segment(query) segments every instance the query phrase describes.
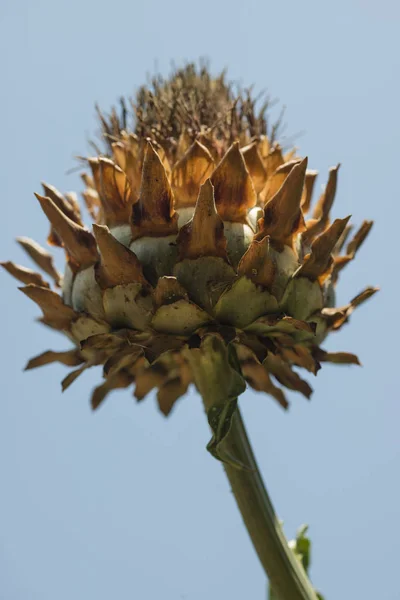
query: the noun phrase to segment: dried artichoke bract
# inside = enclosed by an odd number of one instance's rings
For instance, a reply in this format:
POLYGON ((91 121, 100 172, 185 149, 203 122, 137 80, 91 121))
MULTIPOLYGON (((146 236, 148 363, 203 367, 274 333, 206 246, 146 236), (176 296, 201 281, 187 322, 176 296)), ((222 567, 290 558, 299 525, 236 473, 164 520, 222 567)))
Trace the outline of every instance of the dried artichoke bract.
POLYGON ((76 198, 43 183, 43 195, 35 195, 51 226, 48 243, 65 248, 66 266, 63 278, 57 273, 49 253, 27 237, 17 240, 41 270, 51 278, 51 285, 38 273, 7 261, 1 265, 25 285, 20 289, 42 308, 44 324, 65 333, 74 345, 64 352, 47 351, 29 361, 27 369, 57 361, 74 368, 61 384, 65 390, 88 366, 103 364, 104 382, 93 391, 92 406, 96 409, 112 389, 133 385, 138 401, 156 387, 160 410, 166 415, 193 382, 207 400, 214 436, 209 448, 218 458, 224 458, 219 446, 227 430, 237 396, 244 391, 246 382, 254 389, 268 393, 286 409, 285 387, 309 397, 312 389, 294 370, 300 366, 315 375, 323 362, 358 364, 353 354, 327 352, 320 347, 326 336, 346 323, 352 311, 377 290, 368 287, 344 307, 335 307, 335 288, 340 270, 352 261, 373 224, 367 220, 345 245, 350 232, 349 217, 332 221, 329 216, 336 191, 339 166, 332 168, 324 191, 312 209, 312 196, 316 175, 294 151, 285 156, 279 144, 268 133, 264 110, 257 115, 250 95, 235 96, 223 76, 212 78, 205 68, 198 72, 190 65, 167 80, 156 79, 153 90, 141 87, 136 99, 135 127, 128 130, 125 107, 120 118, 114 110, 109 118, 100 114, 107 150, 101 155, 87 159, 83 197, 93 222, 92 231, 84 226, 76 198))

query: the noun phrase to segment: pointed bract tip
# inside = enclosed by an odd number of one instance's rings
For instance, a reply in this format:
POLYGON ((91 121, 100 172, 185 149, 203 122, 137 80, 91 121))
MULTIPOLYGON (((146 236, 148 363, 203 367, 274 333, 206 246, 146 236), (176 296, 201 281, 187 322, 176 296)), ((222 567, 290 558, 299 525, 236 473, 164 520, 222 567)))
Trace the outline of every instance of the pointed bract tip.
POLYGON ((112 235, 107 226, 95 224, 93 224, 93 230, 100 252, 100 263, 96 264, 95 273, 96 279, 102 289, 132 283, 140 283, 148 288, 148 283, 144 277, 141 265, 136 255, 128 248, 122 244, 112 235))
POLYGON ((228 150, 211 176, 211 180, 214 187, 215 201, 217 207, 218 213, 224 221, 241 222, 246 223, 248 210, 256 205, 257 198, 253 183, 239 146, 239 142, 234 142, 228 150))
POLYGON ((60 210, 52 200, 48 197, 34 193, 39 202, 43 211, 61 239, 68 255, 71 265, 75 268, 85 268, 95 263, 98 257, 95 240, 92 234, 81 226, 73 221, 60 210))
POLYGON ((177 241, 180 260, 187 258, 194 259, 203 256, 218 256, 227 260, 226 245, 223 222, 216 209, 214 194, 214 188, 211 179, 207 179, 207 181, 201 186, 194 213, 193 218, 181 228, 178 234, 177 241))
POLYGON ((145 236, 164 236, 173 235, 178 232, 178 216, 173 207, 174 201, 173 193, 164 167, 158 155, 150 141, 147 141, 145 156, 142 171, 142 178, 139 199, 133 206, 131 227, 134 239, 145 236))
POLYGON ((305 230, 305 226, 301 206, 300 208, 305 176, 308 160, 306 157, 292 167, 276 194, 266 204, 264 210, 264 215, 259 222, 259 231, 254 238, 259 240, 269 234, 270 238, 279 245, 285 244, 292 247, 294 235, 305 230))

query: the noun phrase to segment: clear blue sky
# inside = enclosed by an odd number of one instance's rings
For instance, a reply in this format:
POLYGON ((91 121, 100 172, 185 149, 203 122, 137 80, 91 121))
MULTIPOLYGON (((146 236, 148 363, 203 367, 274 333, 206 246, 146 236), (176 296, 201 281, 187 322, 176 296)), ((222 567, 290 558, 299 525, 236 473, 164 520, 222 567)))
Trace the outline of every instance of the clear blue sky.
MULTIPOLYGON (((399 600, 400 473, 398 366, 398 252, 399 194, 400 14, 398 4, 393 1, 354 0, 289 2, 204 0, 200 3, 148 1, 2 0, 0 4, 1 124, 0 168, 1 212, 0 258, 28 263, 12 238, 24 234, 43 242, 49 227, 33 196, 43 178, 63 190, 81 189, 78 174, 65 174, 74 164, 73 155, 87 152, 86 138, 95 131, 94 102, 107 109, 120 95, 131 93, 157 65, 166 74, 171 62, 208 56, 215 70, 228 66, 231 77, 269 90, 287 105, 288 132, 306 131, 298 142, 311 167, 319 170, 321 186, 331 165, 342 162, 335 216, 353 215, 354 222, 373 218, 377 222, 356 263, 346 270, 339 286, 339 302, 346 302, 368 284, 382 286, 382 291, 353 315, 351 325, 329 340, 327 348, 359 353, 364 368, 325 367, 311 383, 316 389, 311 403, 293 394, 291 410, 287 415, 269 398, 249 392, 240 400, 260 464, 288 537, 304 522, 309 523, 314 546, 312 578, 329 600, 399 600)), ((62 396, 59 383, 65 368, 56 366, 22 374, 26 359, 48 348, 65 349, 66 341, 33 322, 38 308, 18 291, 13 280, 3 271, 0 275, 1 330, 0 473, 0 600, 138 599, 143 600, 265 599, 265 579, 238 513, 220 465, 204 451, 209 434, 199 398, 192 394, 179 403, 168 421, 158 413, 153 396, 137 406, 128 391, 116 392, 96 415, 89 410, 88 395, 101 373, 89 371, 62 396)))

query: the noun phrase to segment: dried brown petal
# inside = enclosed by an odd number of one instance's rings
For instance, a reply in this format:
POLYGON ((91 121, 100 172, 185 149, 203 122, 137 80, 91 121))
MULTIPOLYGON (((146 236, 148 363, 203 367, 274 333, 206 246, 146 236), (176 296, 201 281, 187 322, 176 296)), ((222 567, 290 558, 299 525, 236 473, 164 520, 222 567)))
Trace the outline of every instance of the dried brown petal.
POLYGON ((281 187, 275 195, 265 206, 264 211, 264 215, 259 221, 259 231, 254 238, 260 240, 269 235, 272 241, 280 245, 285 245, 292 246, 293 242, 293 236, 305 229, 303 217, 300 205, 307 163, 307 158, 293 166, 281 187))
POLYGON ((174 197, 165 170, 158 155, 149 141, 148 141, 143 166, 141 187, 139 200, 133 205, 132 216, 132 228, 133 240, 144 236, 168 236, 178 233, 178 214, 173 210, 174 197))
POLYGON ((296 372, 293 371, 288 364, 283 361, 280 357, 269 354, 263 363, 263 364, 268 371, 273 374, 276 379, 283 385, 290 389, 301 393, 309 399, 312 393, 312 389, 307 382, 301 379, 296 372))
MULTIPOLYGON (((373 223, 372 221, 364 221, 360 228, 356 233, 348 244, 346 249, 347 255, 335 256, 332 277, 333 282, 335 283, 341 270, 354 259, 358 250, 368 235, 372 227, 373 223)), ((341 247, 345 242, 340 240, 341 247)), ((339 251, 341 250, 336 247, 334 251, 339 251)), ((349 230, 352 228, 345 228, 349 230)))
POLYGON ((368 235, 373 225, 373 221, 369 221, 365 220, 361 226, 347 246, 346 251, 347 255, 354 256, 368 235))
POLYGON ((100 261, 95 269, 96 279, 102 289, 124 284, 132 283, 136 282, 148 287, 148 283, 144 277, 141 265, 138 259, 134 253, 118 241, 110 232, 107 226, 93 224, 93 230, 100 252, 100 261))
POLYGON ((344 219, 336 219, 332 225, 313 241, 310 254, 305 257, 302 265, 295 275, 306 277, 312 281, 316 280, 327 275, 333 264, 332 252, 337 242, 345 229, 350 218, 350 216, 344 219))
POLYGON ((98 158, 90 158, 89 163, 92 170, 95 185, 102 207, 102 212, 105 222, 109 226, 114 226, 130 222, 129 221, 133 203, 136 199, 132 197, 132 190, 130 184, 124 171, 111 160, 107 158, 100 157, 98 158))
POLYGON ((244 223, 247 221, 247 214, 248 210, 256 205, 256 195, 252 180, 247 169, 245 162, 240 150, 238 142, 234 142, 228 150, 215 170, 211 178, 214 189, 215 202, 217 207, 218 213, 223 221, 241 222, 244 223))
POLYGON ((335 330, 340 329, 348 320, 354 309, 366 301, 380 289, 378 288, 368 287, 351 300, 349 304, 345 306, 337 308, 323 308, 321 311, 322 316, 324 317, 329 327, 335 330))
POLYGON ((265 165, 267 172, 268 177, 270 176, 285 162, 282 153, 282 149, 280 145, 276 143, 269 151, 267 155, 264 160, 265 160, 265 165))
POLYGON ((77 313, 70 307, 65 305, 59 295, 48 289, 31 284, 25 287, 19 288, 22 292, 39 305, 43 313, 43 322, 48 325, 56 329, 69 329, 72 321, 77 318, 77 313))
POLYGON ((227 243, 224 234, 224 226, 221 218, 217 212, 214 199, 214 189, 210 179, 209 179, 201 186, 193 217, 189 222, 182 226, 178 234, 176 243, 178 247, 180 261, 186 258, 195 259, 204 256, 217 256, 222 258, 227 261, 226 247, 227 243))
POLYGON ((104 383, 94 389, 91 400, 91 405, 93 410, 97 409, 106 397, 112 390, 121 388, 125 388, 129 386, 133 381, 133 377, 123 371, 119 371, 113 375, 108 378, 104 383))
POLYGON ((214 169, 214 161, 208 149, 196 140, 190 147, 180 161, 175 164, 172 171, 171 180, 172 187, 175 199, 175 208, 179 209, 188 206, 194 206, 198 197, 200 187, 210 176, 214 169))
POLYGON ((151 390, 162 385, 168 376, 168 371, 165 366, 158 362, 142 370, 136 374, 135 381, 135 388, 134 395, 138 400, 142 400, 151 390))
POLYGON ((300 159, 296 159, 283 164, 277 168, 275 172, 269 176, 264 188, 262 190, 260 194, 260 198, 261 202, 265 204, 271 200, 279 190, 283 184, 288 175, 295 165, 300 163, 302 161, 300 159))
POLYGON ((258 149, 258 142, 255 141, 241 149, 242 154, 244 158, 247 169, 252 179, 255 191, 258 195, 264 187, 267 176, 267 172, 259 152, 258 149))
POLYGON ((340 164, 338 164, 329 170, 328 182, 313 211, 313 219, 307 222, 307 230, 303 235, 303 240, 309 244, 320 232, 324 230, 329 221, 329 215, 335 198, 337 186, 338 172, 340 164))
POLYGON ((104 364, 103 372, 105 377, 111 376, 120 371, 126 369, 128 372, 140 356, 143 356, 143 351, 140 347, 132 346, 129 347, 125 347, 117 352, 113 352, 113 354, 107 360, 104 364))
POLYGON ((130 184, 133 201, 139 196, 141 177, 142 157, 139 148, 138 141, 131 137, 123 142, 112 143, 113 157, 118 166, 124 171, 130 184))
POLYGON ((82 196, 84 200, 87 209, 93 221, 99 222, 103 220, 101 204, 98 193, 94 189, 88 188, 82 192, 82 196))
POLYGON ((220 159, 218 149, 211 136, 203 133, 196 137, 198 141, 208 150, 212 157, 215 162, 216 162, 220 159))
POLYGON ((308 212, 310 208, 315 182, 319 171, 313 170, 307 170, 306 172, 304 185, 301 203, 301 206, 304 214, 308 212))
POLYGON ((283 357, 287 362, 306 369, 315 375, 321 367, 316 357, 312 354, 311 350, 303 345, 299 344, 293 344, 291 348, 285 347, 281 348, 280 352, 283 357))
POLYGON ((58 362, 67 366, 76 366, 84 362, 84 360, 80 352, 75 349, 65 351, 60 351, 58 352, 49 350, 38 355, 29 360, 24 370, 28 370, 56 362, 58 362))
POLYGON ((55 281, 56 285, 59 285, 60 281, 60 275, 54 267, 53 259, 49 252, 43 248, 35 241, 25 237, 18 237, 17 241, 25 251, 37 265, 55 281))
POLYGON ((86 363, 79 368, 75 370, 70 372, 62 381, 61 383, 62 391, 64 392, 89 366, 92 366, 88 363, 86 363))
POLYGON ((270 289, 274 280, 276 269, 276 265, 270 254, 270 240, 268 236, 259 241, 255 240, 251 243, 246 252, 243 256, 238 266, 238 275, 244 275, 250 279, 256 284, 264 287, 270 289))
MULTIPOLYGON (((77 202, 72 202, 62 194, 53 186, 42 181, 42 186, 44 191, 44 195, 50 198, 61 212, 74 222, 82 226, 83 224, 81 220, 80 208, 77 202)), ((60 235, 52 225, 48 239, 49 244, 58 246, 62 246, 62 239, 60 235)))
POLYGON ((329 173, 328 181, 326 187, 324 191, 320 197, 317 204, 314 209, 313 214, 313 218, 320 220, 327 218, 331 209, 336 193, 338 172, 340 165, 339 163, 334 167, 330 168, 329 173))
POLYGON ((62 240, 70 261, 71 267, 78 268, 85 268, 95 263, 98 257, 95 239, 91 233, 78 224, 73 221, 58 208, 50 198, 41 196, 39 194, 35 194, 41 205, 42 209, 62 240))
POLYGON ((247 361, 241 364, 241 369, 244 376, 253 389, 257 391, 262 391, 269 394, 276 399, 281 406, 285 409, 288 409, 289 404, 281 388, 274 385, 266 369, 262 365, 255 361, 247 361))
POLYGON ((361 364, 357 356, 354 354, 346 352, 328 352, 320 348, 314 348, 314 354, 319 361, 324 362, 329 362, 337 364, 344 364, 346 365, 353 364, 361 366, 361 364))
POLYGON ((157 400, 159 407, 161 411, 165 416, 169 415, 176 401, 187 392, 188 387, 189 383, 181 379, 181 377, 175 377, 166 381, 159 389, 157 395, 157 400))
POLYGON ((0 262, 0 266, 2 266, 7 272, 18 280, 27 285, 34 284, 38 286, 43 287, 50 288, 49 284, 44 280, 40 274, 32 270, 16 264, 10 261, 5 262, 0 262))

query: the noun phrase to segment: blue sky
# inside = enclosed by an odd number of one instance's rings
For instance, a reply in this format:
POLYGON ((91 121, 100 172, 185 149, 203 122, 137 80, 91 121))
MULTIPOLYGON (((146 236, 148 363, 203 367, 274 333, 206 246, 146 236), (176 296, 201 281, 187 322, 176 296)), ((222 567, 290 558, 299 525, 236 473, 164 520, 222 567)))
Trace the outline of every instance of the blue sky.
MULTIPOLYGON (((2 211, 0 257, 28 264, 13 237, 24 234, 44 243, 48 225, 33 196, 43 178, 63 190, 81 190, 78 174, 68 174, 74 155, 88 152, 86 140, 95 131, 94 102, 107 109, 122 94, 130 94, 156 66, 166 74, 171 62, 208 56, 215 71, 227 66, 231 77, 261 89, 266 87, 287 106, 288 133, 304 132, 297 142, 312 168, 320 170, 319 186, 325 181, 329 166, 342 162, 335 216, 352 215, 355 223, 374 218, 375 225, 355 264, 345 270, 338 291, 338 302, 345 303, 366 285, 381 285, 382 291, 352 316, 351 324, 328 341, 326 348, 359 353, 364 368, 325 367, 311 383, 315 390, 311 404, 293 393, 290 413, 286 414, 269 398, 249 391, 240 401, 262 471, 289 538, 301 523, 308 522, 313 542, 313 580, 329 600, 398 600, 398 556, 400 488, 399 401, 397 368, 398 243, 399 202, 398 198, 400 13, 395 1, 279 2, 206 1, 191 5, 181 0, 167 2, 97 1, 3 0, 0 5, 1 114, 0 181, 2 211)), ((204 451, 209 434, 199 398, 193 393, 178 404, 170 420, 158 413, 153 396, 137 406, 128 391, 117 391, 94 416, 89 409, 88 396, 100 373, 88 372, 62 396, 59 382, 66 372, 58 365, 22 374, 26 359, 48 348, 65 349, 66 341, 33 322, 39 313, 6 273, 0 273, 1 332, 0 471, 0 600, 50 600, 127 598, 178 600, 265 598, 265 578, 247 536, 220 465, 204 451)))

